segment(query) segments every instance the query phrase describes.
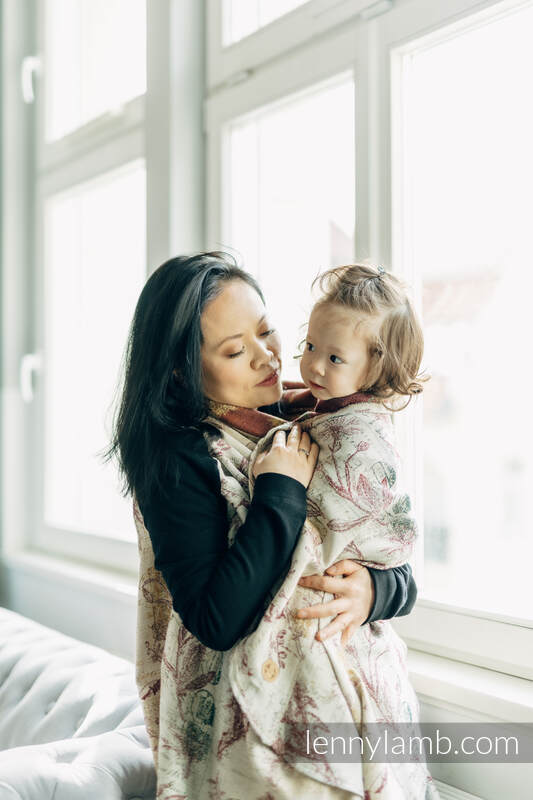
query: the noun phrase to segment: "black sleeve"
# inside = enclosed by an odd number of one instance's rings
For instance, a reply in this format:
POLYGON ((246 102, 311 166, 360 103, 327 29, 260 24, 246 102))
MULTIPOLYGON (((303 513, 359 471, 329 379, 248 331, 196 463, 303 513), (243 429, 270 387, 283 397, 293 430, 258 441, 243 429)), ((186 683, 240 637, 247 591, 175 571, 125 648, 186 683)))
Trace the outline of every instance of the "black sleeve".
POLYGON ((289 569, 292 555, 306 515, 306 489, 298 480, 280 474, 264 473, 258 476, 246 519, 237 532, 231 547, 227 543, 228 522, 227 505, 221 494, 220 481, 216 462, 209 454, 205 440, 199 431, 189 430, 176 436, 181 439, 176 450, 176 469, 171 472, 176 484, 165 499, 153 500, 141 509, 153 546, 156 567, 162 574, 172 597, 174 607, 187 629, 209 648, 216 650, 228 650, 244 635, 255 617, 260 613, 273 585, 289 569))
POLYGON ((400 566, 382 570, 368 568, 374 584, 375 594, 375 599, 373 608, 365 623, 380 620, 390 619, 395 616, 404 616, 411 612, 417 597, 417 589, 410 565, 407 563, 400 566))

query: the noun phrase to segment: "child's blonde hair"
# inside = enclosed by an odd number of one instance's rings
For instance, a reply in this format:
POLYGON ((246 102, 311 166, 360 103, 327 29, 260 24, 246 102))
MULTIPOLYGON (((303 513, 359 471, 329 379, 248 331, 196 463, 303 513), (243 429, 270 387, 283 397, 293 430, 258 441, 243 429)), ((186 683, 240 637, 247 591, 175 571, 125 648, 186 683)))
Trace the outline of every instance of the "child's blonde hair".
POLYGON ((419 372, 424 348, 422 327, 405 291, 405 286, 398 278, 381 268, 358 264, 335 267, 328 270, 313 281, 313 288, 317 282, 323 295, 315 305, 335 304, 370 316, 376 314, 383 315, 378 335, 371 338, 369 342, 370 365, 366 381, 361 391, 382 398, 391 398, 399 395, 408 397, 407 405, 412 396, 423 391, 422 383, 429 378, 419 372))

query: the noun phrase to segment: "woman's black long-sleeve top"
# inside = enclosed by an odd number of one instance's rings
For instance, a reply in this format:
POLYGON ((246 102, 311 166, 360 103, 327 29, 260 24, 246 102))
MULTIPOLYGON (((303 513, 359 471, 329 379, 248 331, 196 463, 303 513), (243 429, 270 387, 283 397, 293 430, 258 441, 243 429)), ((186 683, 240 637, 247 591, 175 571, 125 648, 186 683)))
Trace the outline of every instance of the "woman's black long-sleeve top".
MULTIPOLYGON (((173 606, 187 628, 197 639, 212 650, 226 651, 258 625, 272 586, 289 571, 293 552, 306 516, 306 488, 298 481, 282 474, 266 473, 257 476, 253 496, 246 519, 237 532, 231 548, 227 543, 228 521, 227 505, 222 495, 217 464, 210 454, 201 430, 185 429, 170 436, 169 445, 172 451, 172 466, 168 478, 169 486, 164 495, 155 495, 140 508, 154 549, 155 566, 162 574, 172 598, 173 606)), ((375 587, 375 601, 367 622, 408 614, 415 602, 417 592, 410 566, 406 565, 385 570, 369 569, 375 587)))

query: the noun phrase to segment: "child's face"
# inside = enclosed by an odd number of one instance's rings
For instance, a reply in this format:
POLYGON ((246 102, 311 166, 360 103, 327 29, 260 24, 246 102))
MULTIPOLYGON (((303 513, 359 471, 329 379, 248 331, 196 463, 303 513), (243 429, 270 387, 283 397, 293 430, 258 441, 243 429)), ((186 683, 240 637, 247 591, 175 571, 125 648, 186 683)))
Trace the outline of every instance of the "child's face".
POLYGON ((364 385, 369 366, 369 343, 371 335, 378 333, 380 318, 365 315, 335 304, 327 304, 314 307, 310 317, 305 348, 300 364, 301 377, 316 398, 321 400, 345 396, 358 392, 364 385))

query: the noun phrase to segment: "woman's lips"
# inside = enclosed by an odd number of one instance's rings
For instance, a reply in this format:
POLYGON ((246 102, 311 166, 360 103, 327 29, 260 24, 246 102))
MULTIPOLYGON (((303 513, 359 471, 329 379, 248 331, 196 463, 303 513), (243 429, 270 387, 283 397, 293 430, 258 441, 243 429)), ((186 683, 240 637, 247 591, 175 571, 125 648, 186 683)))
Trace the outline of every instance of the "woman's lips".
POLYGON ((257 384, 257 386, 268 386, 273 385, 277 382, 279 375, 279 369, 273 372, 263 381, 257 384))

